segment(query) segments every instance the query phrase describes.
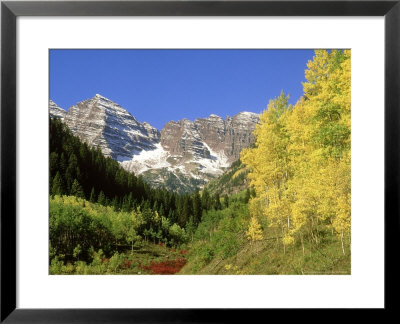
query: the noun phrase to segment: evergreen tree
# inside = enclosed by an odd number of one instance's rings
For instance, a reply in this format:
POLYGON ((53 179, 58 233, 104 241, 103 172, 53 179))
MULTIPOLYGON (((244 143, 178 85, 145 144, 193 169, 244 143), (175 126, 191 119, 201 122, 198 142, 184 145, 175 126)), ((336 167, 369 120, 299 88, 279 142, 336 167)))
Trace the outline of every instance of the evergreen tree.
POLYGON ((190 198, 189 195, 184 195, 182 201, 182 209, 179 222, 179 224, 182 228, 185 225, 189 218, 192 214, 192 203, 190 198))
POLYGON ((69 189, 71 192, 73 182, 78 178, 78 171, 77 173, 78 167, 78 161, 76 156, 74 153, 70 153, 72 154, 69 156, 68 166, 65 173, 65 178, 67 189, 69 189))
POLYGON ((59 162, 58 155, 56 152, 52 152, 51 151, 49 160, 50 172, 50 177, 54 178, 55 176, 55 175, 59 169, 59 162))
POLYGON ((186 225, 185 229, 187 234, 190 238, 191 241, 193 242, 194 233, 196 229, 195 221, 194 220, 193 216, 191 216, 186 224, 186 225))
POLYGON ((124 195, 122 201, 121 206, 121 210, 126 212, 129 211, 130 211, 130 206, 129 199, 128 195, 124 195))
POLYGON ((221 200, 220 202, 220 197, 219 193, 216 193, 214 197, 214 209, 218 210, 222 209, 221 200))
POLYGON ((205 210, 210 210, 211 208, 211 202, 210 195, 207 189, 208 188, 204 188, 202 194, 202 208, 205 210))
POLYGON ((102 205, 105 205, 106 203, 106 198, 103 191, 100 191, 97 202, 102 205))
POLYGON ((246 203, 248 203, 251 197, 250 189, 248 187, 245 194, 244 201, 246 203))
POLYGON ((109 198, 106 196, 105 203, 106 206, 110 206, 111 202, 109 198))
POLYGON ((115 211, 119 211, 120 207, 119 206, 119 201, 117 196, 115 196, 111 202, 111 205, 115 211))
POLYGON ((79 183, 75 178, 74 181, 73 181, 70 193, 73 197, 74 196, 81 198, 85 198, 85 196, 82 188, 79 183))
POLYGON ((62 195, 65 193, 65 189, 63 181, 59 172, 57 172, 53 180, 51 190, 51 194, 54 195, 62 195))
POLYGON ((193 216, 192 221, 195 227, 196 226, 197 226, 201 220, 202 214, 202 207, 201 198, 198 190, 197 189, 193 197, 193 216))
POLYGON ((173 223, 177 221, 176 216, 176 212, 175 214, 174 210, 170 209, 168 215, 168 220, 172 223, 173 223))
POLYGON ((67 165, 64 152, 62 152, 60 158, 58 166, 59 166, 59 171, 62 173, 60 174, 65 174, 66 168, 67 170, 67 165))
POLYGON ((158 208, 158 213, 160 217, 163 216, 165 216, 164 208, 163 203, 161 203, 159 209, 158 208))
POLYGON ((152 209, 153 211, 157 211, 158 209, 158 205, 157 201, 154 201, 153 208, 152 209))
POLYGON ((94 187, 92 187, 90 195, 90 202, 95 203, 96 201, 96 196, 95 192, 94 187))
POLYGON ((224 208, 228 208, 229 206, 229 197, 230 196, 226 195, 224 197, 224 208))

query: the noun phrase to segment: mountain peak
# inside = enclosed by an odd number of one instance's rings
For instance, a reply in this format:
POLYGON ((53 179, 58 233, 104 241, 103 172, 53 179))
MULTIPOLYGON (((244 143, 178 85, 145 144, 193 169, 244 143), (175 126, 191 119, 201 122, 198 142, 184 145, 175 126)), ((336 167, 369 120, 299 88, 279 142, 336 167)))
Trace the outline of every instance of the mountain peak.
POLYGON ((58 106, 55 102, 50 99, 49 102, 49 113, 51 117, 54 117, 59 118, 63 120, 63 119, 67 113, 64 109, 58 106))
POLYGON ((240 115, 255 116, 259 116, 259 114, 253 112, 243 111, 241 112, 240 112, 235 116, 240 115))
POLYGON ((215 114, 211 114, 210 113, 209 118, 213 118, 216 119, 214 118, 219 119, 223 119, 221 117, 215 114))
POLYGON ((103 100, 111 102, 113 101, 99 94, 96 94, 94 97, 94 98, 103 100))
POLYGON ((135 119, 129 112, 118 103, 117 103, 110 99, 105 97, 100 94, 96 94, 93 98, 89 99, 89 101, 94 101, 100 106, 108 110, 108 111, 112 111, 113 113, 127 115, 135 119))
POLYGON ((244 111, 237 113, 233 118, 233 120, 239 121, 246 123, 257 123, 260 115, 256 113, 245 111, 244 111))

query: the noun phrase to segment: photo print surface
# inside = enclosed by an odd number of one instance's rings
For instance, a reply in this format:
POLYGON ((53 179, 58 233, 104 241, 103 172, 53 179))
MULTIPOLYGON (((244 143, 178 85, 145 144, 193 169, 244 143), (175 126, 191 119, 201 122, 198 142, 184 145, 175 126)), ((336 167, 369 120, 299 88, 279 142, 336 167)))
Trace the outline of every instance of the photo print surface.
POLYGON ((153 50, 50 49, 49 54, 50 65, 49 86, 49 152, 49 274, 98 275, 102 274, 151 275, 232 275, 271 274, 304 275, 351 274, 351 51, 346 49, 290 50, 261 49, 153 50))

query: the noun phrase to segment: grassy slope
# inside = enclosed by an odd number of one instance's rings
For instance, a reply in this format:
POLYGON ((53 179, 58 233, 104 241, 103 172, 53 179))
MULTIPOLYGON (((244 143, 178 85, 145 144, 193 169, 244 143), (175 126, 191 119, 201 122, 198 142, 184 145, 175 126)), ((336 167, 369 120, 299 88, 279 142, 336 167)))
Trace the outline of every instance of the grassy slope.
POLYGON ((218 193, 221 195, 229 195, 236 194, 248 188, 247 171, 239 159, 232 164, 230 168, 217 178, 210 181, 205 187, 212 193, 218 193))
POLYGON ((312 244, 308 237, 304 237, 304 255, 300 242, 284 250, 281 240, 276 239, 280 235, 273 229, 268 227, 266 223, 262 224, 264 240, 253 242, 248 241, 245 234, 248 224, 249 216, 246 204, 238 202, 233 204, 225 210, 209 212, 203 216, 203 220, 195 234, 194 239, 189 248, 188 262, 178 274, 350 274, 350 246, 348 238, 345 247, 347 254, 343 255, 340 242, 337 236, 330 232, 320 232, 320 241, 318 245, 312 244))

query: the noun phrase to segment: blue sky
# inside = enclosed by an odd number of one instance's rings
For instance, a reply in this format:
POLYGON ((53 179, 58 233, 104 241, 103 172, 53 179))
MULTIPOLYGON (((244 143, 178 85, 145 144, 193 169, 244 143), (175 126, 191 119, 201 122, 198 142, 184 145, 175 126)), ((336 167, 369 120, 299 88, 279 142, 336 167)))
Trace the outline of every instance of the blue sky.
POLYGON ((185 118, 192 120, 198 117, 206 117, 213 113, 225 118, 226 114, 232 116, 242 111, 260 112, 266 108, 269 100, 278 96, 282 90, 290 95, 290 103, 294 104, 302 94, 302 84, 307 61, 312 59, 314 50, 50 50, 50 98, 65 110, 81 101, 92 97, 97 93, 109 98, 126 109, 141 122, 146 121, 160 130, 167 121, 185 118))

